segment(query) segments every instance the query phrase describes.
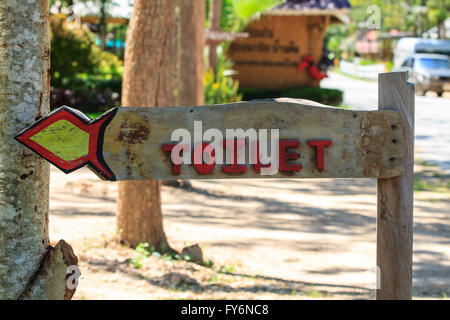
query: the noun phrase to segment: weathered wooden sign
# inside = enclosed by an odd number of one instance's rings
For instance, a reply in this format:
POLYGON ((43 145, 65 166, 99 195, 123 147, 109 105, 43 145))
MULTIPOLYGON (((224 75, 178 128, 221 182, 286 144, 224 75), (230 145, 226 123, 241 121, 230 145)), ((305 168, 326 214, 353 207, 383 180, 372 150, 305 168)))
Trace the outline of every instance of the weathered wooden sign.
POLYGON ((387 178, 401 175, 404 169, 402 155, 403 146, 402 119, 399 112, 386 110, 372 111, 357 111, 327 107, 304 100, 277 99, 198 107, 137 108, 123 107, 113 109, 93 120, 76 110, 63 106, 16 135, 16 139, 68 174, 86 164, 103 179, 113 180, 224 178, 341 178, 358 177, 365 178, 376 177, 387 178), (261 169, 271 165, 261 161, 260 139, 265 136, 269 142, 267 154, 271 152, 270 139, 273 130, 277 130, 279 137, 277 150, 278 168, 274 174, 262 174, 261 169), (219 139, 221 150, 206 148, 213 139, 209 136, 210 128, 223 135, 214 138, 219 139), (178 143, 180 147, 177 152, 179 157, 194 161, 174 162, 172 152, 178 143), (188 141, 173 141, 173 134, 179 132, 186 134, 188 141), (208 155, 199 158, 204 152, 208 155), (250 154, 254 155, 252 162, 250 154))
POLYGON ((224 178, 317 178, 324 177, 347 178, 364 178, 377 177, 377 299, 412 299, 412 267, 414 156, 414 86, 407 82, 407 72, 379 74, 379 107, 377 111, 360 111, 332 108, 308 101, 287 99, 263 100, 221 105, 193 107, 135 108, 115 108, 93 120, 76 110, 66 107, 60 108, 19 133, 16 139, 67 173, 86 165, 105 180, 224 178))

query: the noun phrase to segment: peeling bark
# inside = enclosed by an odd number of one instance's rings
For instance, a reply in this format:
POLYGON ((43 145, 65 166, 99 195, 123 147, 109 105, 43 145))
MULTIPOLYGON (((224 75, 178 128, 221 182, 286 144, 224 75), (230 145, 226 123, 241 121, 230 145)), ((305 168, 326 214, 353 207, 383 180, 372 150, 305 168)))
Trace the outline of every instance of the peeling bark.
POLYGON ((48 230, 49 166, 46 162, 14 140, 14 135, 33 122, 49 112, 49 78, 50 50, 48 0, 33 0, 23 1, 1 0, 0 5, 0 178, 0 299, 18 299, 35 275, 47 253, 49 242, 48 230))
POLYGON ((20 299, 28 300, 33 299, 66 300, 70 300, 74 294, 76 289, 67 287, 68 276, 67 271, 68 267, 78 265, 78 260, 70 246, 64 240, 60 240, 54 248, 50 248, 42 262, 39 269, 32 279, 30 283, 22 294, 20 299))

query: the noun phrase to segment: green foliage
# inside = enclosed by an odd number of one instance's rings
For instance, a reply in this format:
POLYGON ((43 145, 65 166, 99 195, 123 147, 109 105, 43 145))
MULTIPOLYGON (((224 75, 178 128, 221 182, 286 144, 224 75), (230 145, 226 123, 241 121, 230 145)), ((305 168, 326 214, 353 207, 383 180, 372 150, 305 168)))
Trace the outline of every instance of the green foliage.
POLYGON ((216 104, 229 103, 241 101, 242 97, 238 92, 239 87, 238 82, 228 75, 232 66, 230 61, 226 59, 222 53, 218 57, 217 73, 215 76, 212 69, 207 71, 204 76, 204 96, 205 104, 216 104))
POLYGON ((434 25, 441 26, 442 29, 445 29, 444 25, 444 21, 448 18, 450 10, 450 0, 428 0, 427 2, 427 6, 429 9, 427 15, 428 20, 434 25))
POLYGON ((385 65, 388 72, 391 72, 393 67, 393 63, 392 61, 389 61, 385 62, 385 65))
POLYGON ((417 192, 423 191, 426 192, 435 192, 439 193, 450 194, 450 175, 440 171, 436 166, 429 162, 420 159, 416 159, 415 163, 417 167, 414 176, 414 191, 417 192))
MULTIPOLYGON (((142 261, 148 257, 152 256, 168 261, 191 261, 191 257, 187 254, 182 256, 180 254, 169 252, 163 254, 157 251, 156 252, 154 247, 150 247, 148 243, 144 242, 145 243, 139 243, 135 250, 136 254, 134 258, 130 260, 130 264, 134 266, 135 268, 140 269, 142 266, 142 261)), ((202 265, 209 268, 213 267, 213 261, 209 260, 202 265)))
POLYGON ((148 243, 146 242, 144 243, 139 243, 135 250, 137 254, 141 255, 142 256, 147 257, 151 255, 154 251, 154 247, 150 247, 148 243))
POLYGON ((154 248, 152 247, 150 248, 148 243, 147 242, 143 243, 139 243, 135 250, 136 251, 136 255, 130 262, 135 268, 140 269, 142 266, 142 260, 148 257, 154 252, 154 248))
POLYGON ((315 289, 314 284, 311 284, 308 292, 305 292, 305 294, 307 297, 316 298, 324 297, 326 296, 321 294, 315 289))
MULTIPOLYGON (((380 8, 381 18, 381 30, 386 31, 392 29, 396 29, 404 31, 416 31, 418 27, 418 21, 423 19, 424 27, 428 29, 441 23, 446 19, 450 10, 450 0, 426 0, 428 1, 416 0, 391 1, 381 0, 350 0, 352 7, 350 15, 353 21, 360 22, 366 21, 368 17, 367 8, 372 5, 376 5, 380 8), (421 13, 415 9, 419 6, 426 6, 428 10, 425 13, 421 13)), ((353 28, 357 28, 354 24, 353 28)))
POLYGON ((431 192, 446 193, 450 193, 450 182, 447 181, 447 182, 442 179, 434 179, 438 181, 434 181, 430 179, 428 179, 429 181, 420 177, 419 178, 416 174, 414 181, 414 191, 424 191, 431 192))
POLYGON ((51 72, 52 86, 57 87, 71 87, 77 82, 81 75, 91 75, 102 76, 107 80, 117 77, 121 77, 123 70, 123 64, 116 56, 110 53, 101 51, 99 47, 95 44, 96 39, 93 33, 89 31, 86 27, 66 22, 61 16, 56 15, 51 17, 51 72))
POLYGON ((233 265, 224 265, 220 266, 220 267, 218 271, 218 273, 223 273, 227 274, 234 273, 235 271, 235 266, 233 265))
POLYGON ((219 278, 217 274, 213 274, 213 276, 212 274, 209 280, 210 283, 215 283, 219 282, 220 279, 219 278))
POLYGON ((95 37, 87 28, 72 24, 68 24, 61 16, 52 16, 51 21, 51 71, 52 85, 59 87, 70 84, 71 81, 77 73, 89 73, 93 71, 95 67, 95 63, 92 54, 92 49, 95 45, 95 37))
POLYGON ((80 92, 85 91, 93 91, 98 90, 103 91, 108 89, 114 92, 121 92, 122 79, 119 77, 112 77, 109 75, 95 75, 83 73, 81 74, 77 74, 71 82, 71 90, 80 92))
POLYGON ((214 263, 212 260, 208 259, 208 260, 203 262, 203 266, 209 268, 213 268, 211 267, 215 264, 214 263))
POLYGON ((380 32, 388 32, 394 29, 413 33, 420 37, 421 33, 426 31, 435 26, 440 26, 441 32, 443 36, 444 22, 450 11, 450 0, 404 0, 400 1, 372 0, 349 0, 352 6, 350 13, 351 22, 348 24, 330 25, 327 31, 325 38, 326 48, 338 56, 342 54, 340 47, 341 43, 347 43, 347 50, 350 51, 350 58, 355 49, 353 43, 345 41, 359 29, 365 29, 367 20, 375 17, 375 12, 368 10, 371 6, 377 6, 380 11, 380 32), (426 8, 425 12, 422 10, 424 5, 426 8))
POLYGON ((342 104, 343 98, 343 94, 342 90, 313 87, 314 88, 296 88, 285 90, 266 90, 260 89, 240 88, 239 91, 242 94, 245 101, 256 99, 263 99, 278 98, 282 97, 304 99, 310 100, 321 103, 329 105, 338 106, 342 104))
POLYGON ((253 19, 257 18, 260 13, 273 7, 282 2, 281 0, 223 0, 222 9, 222 15, 221 22, 222 28, 226 30, 237 31, 242 31, 247 24, 253 19))
POLYGON ((381 63, 383 62, 379 60, 372 60, 364 59, 360 59, 359 64, 360 65, 364 66, 376 64, 381 63))
POLYGON ((51 100, 51 108, 59 107, 63 105, 67 105, 78 109, 86 113, 100 114, 112 107, 120 105, 120 100, 122 79, 118 77, 112 78, 110 80, 109 76, 101 75, 77 74, 71 82, 71 86, 66 86, 70 89, 52 87, 51 100))
POLYGON ((85 27, 69 23, 60 15, 53 15, 51 19, 51 84, 52 88, 51 103, 52 108, 67 105, 77 108, 85 112, 100 112, 119 104, 120 100, 123 64, 116 55, 101 50, 96 44, 96 36, 85 27))
POLYGON ((348 28, 346 25, 334 24, 328 27, 324 40, 324 42, 326 45, 326 49, 334 53, 338 56, 340 56, 342 52, 340 46, 348 37, 348 28))

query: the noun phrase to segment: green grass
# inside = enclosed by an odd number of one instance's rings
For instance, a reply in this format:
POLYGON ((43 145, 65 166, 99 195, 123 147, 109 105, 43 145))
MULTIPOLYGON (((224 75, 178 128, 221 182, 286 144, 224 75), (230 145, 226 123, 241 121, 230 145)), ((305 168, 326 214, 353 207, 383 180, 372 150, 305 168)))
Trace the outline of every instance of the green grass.
POLYGON ((235 266, 233 265, 224 265, 220 266, 218 273, 230 274, 235 272, 236 270, 235 266))
POLYGON ((214 263, 212 260, 208 259, 208 260, 203 262, 203 266, 207 268, 213 268, 211 267, 215 264, 214 263))
POLYGON ((290 293, 291 296, 297 296, 297 295, 309 298, 315 298, 313 299, 322 298, 326 298, 327 296, 327 295, 316 290, 314 284, 311 284, 309 288, 309 290, 297 292, 296 290, 292 290, 290 293))
MULTIPOLYGON (((134 266, 136 269, 140 269, 142 266, 142 261, 148 257, 153 256, 161 259, 167 261, 177 262, 184 261, 191 261, 192 259, 190 255, 186 254, 182 256, 180 254, 168 252, 164 253, 157 252, 154 247, 150 247, 148 243, 144 242, 145 243, 139 243, 135 250, 136 254, 134 258, 130 260, 130 264, 134 266)), ((205 267, 210 268, 215 264, 210 259, 202 264, 205 267)))
POLYGON ((427 161, 420 159, 416 159, 415 164, 419 167, 414 174, 414 192, 427 192, 446 193, 450 193, 450 175, 440 171, 438 167, 431 163, 427 161))
POLYGON ((213 274, 213 276, 212 274, 209 280, 210 283, 218 283, 220 280, 217 274, 213 274))
POLYGON ((421 198, 420 200, 433 203, 440 203, 448 201, 445 199, 439 198, 435 199, 437 198, 421 198))
POLYGON ((364 66, 378 64, 383 63, 383 61, 379 60, 373 60, 361 59, 359 63, 359 65, 364 66))
POLYGON ((446 181, 435 181, 429 182, 424 179, 419 177, 415 177, 414 184, 414 191, 418 192, 422 191, 431 192, 446 193, 450 193, 450 182, 446 181))
POLYGON ((425 160, 420 159, 416 159, 416 164, 419 165, 427 167, 431 167, 435 166, 430 162, 425 160))

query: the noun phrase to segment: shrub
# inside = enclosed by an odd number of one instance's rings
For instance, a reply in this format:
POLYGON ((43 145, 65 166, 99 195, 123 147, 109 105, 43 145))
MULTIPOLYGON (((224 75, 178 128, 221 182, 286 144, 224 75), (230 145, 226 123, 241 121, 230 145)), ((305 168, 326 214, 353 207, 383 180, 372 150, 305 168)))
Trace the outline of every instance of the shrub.
POLYGON ((204 78, 204 96, 205 104, 216 104, 229 103, 241 101, 242 97, 238 92, 239 85, 237 81, 227 74, 231 68, 231 62, 224 57, 223 54, 219 54, 217 70, 216 76, 211 68, 205 73, 204 78))
POLYGON ((103 112, 112 107, 120 105, 122 78, 115 78, 109 79, 101 75, 100 76, 81 74, 76 77, 72 82, 70 89, 58 88, 52 87, 51 94, 51 100, 50 102, 52 109, 64 105, 70 106, 78 109, 84 112, 93 113, 103 112))
POLYGON ((96 44, 95 35, 84 26, 66 22, 64 18, 58 15, 53 15, 50 20, 51 26, 51 84, 52 88, 51 97, 51 108, 67 105, 77 108, 85 112, 98 112, 103 111, 110 107, 118 105, 120 101, 122 75, 123 71, 123 64, 118 57, 111 53, 102 51, 96 44))
POLYGON ((92 49, 95 45, 95 40, 94 36, 87 28, 79 26, 75 24, 68 24, 61 16, 55 15, 50 18, 51 32, 51 82, 53 86, 59 87, 70 86, 77 73, 94 73, 96 59, 93 59, 92 49))
POLYGON ((362 59, 359 61, 359 65, 364 66, 366 66, 376 64, 382 63, 382 61, 380 60, 372 60, 366 59, 362 59))
POLYGON ((343 91, 335 89, 330 89, 314 87, 310 88, 306 87, 304 88, 295 88, 284 90, 269 90, 259 89, 243 88, 239 88, 239 93, 243 95, 243 100, 247 101, 255 99, 279 98, 281 97, 303 99, 311 100, 317 102, 324 104, 335 106, 341 105, 343 100, 343 91))

